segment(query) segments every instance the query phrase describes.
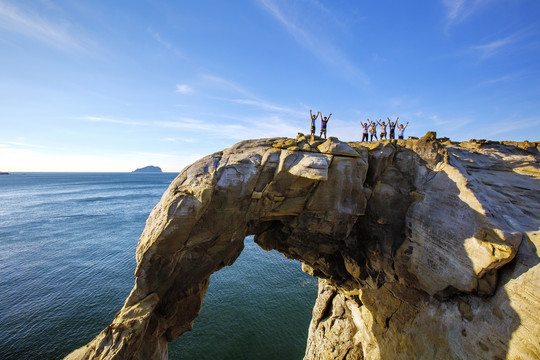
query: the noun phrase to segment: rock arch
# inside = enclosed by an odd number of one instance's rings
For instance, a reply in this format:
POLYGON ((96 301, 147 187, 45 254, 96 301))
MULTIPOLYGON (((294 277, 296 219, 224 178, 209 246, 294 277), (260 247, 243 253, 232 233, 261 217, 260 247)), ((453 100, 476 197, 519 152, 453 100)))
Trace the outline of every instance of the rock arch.
MULTIPOLYGON (((304 271, 320 278, 319 298, 315 307, 305 359, 317 359, 326 356, 338 359, 436 357, 450 358, 504 356, 509 352, 512 333, 520 327, 522 315, 536 316, 534 298, 526 298, 518 311, 509 306, 507 290, 514 280, 525 283, 524 272, 538 279, 537 258, 532 248, 538 243, 539 210, 537 149, 512 149, 504 145, 483 144, 484 149, 438 141, 432 132, 419 140, 382 141, 368 146, 299 135, 296 140, 281 138, 246 141, 202 159, 185 169, 172 183, 150 215, 137 247, 136 285, 111 324, 90 343, 68 355, 67 359, 167 359, 167 343, 189 330, 198 314, 212 273, 234 262, 242 250, 244 236, 255 235, 257 244, 266 249, 275 249, 302 262, 304 271), (500 210, 509 197, 495 194, 498 187, 516 183, 515 191, 510 197, 533 208, 525 218, 518 211, 524 204, 515 204, 513 209, 500 210), (519 264, 505 274, 505 283, 497 287, 497 271, 517 255, 522 241, 526 242, 519 264), (480 172, 474 173, 474 164, 482 162, 506 173, 494 182, 480 172), (481 336, 486 322, 494 324, 502 318, 508 329, 487 340, 481 336), (523 158, 521 164, 504 161, 513 151, 523 158), (427 342, 437 343, 435 348, 414 337, 431 328, 439 330, 422 334, 427 342)), ((536 354, 540 347, 536 344, 515 349, 517 354, 536 354)))

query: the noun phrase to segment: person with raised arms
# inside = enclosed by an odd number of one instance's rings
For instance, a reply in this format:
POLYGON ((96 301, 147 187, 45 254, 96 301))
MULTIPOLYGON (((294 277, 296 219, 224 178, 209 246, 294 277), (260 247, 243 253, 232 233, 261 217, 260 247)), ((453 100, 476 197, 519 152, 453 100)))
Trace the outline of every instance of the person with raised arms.
POLYGON ((368 130, 370 122, 369 118, 368 118, 366 123, 363 123, 361 120, 360 122, 363 129, 362 142, 367 141, 368 141, 368 130))
POLYGON ((321 117, 321 127, 320 136, 321 138, 323 133, 324 133, 324 137, 326 140, 327 134, 327 123, 329 120, 332 114, 331 112, 328 117, 323 117, 322 113, 319 110, 319 113, 321 117))
POLYGON ((400 124, 398 127, 398 138, 403 140, 404 138, 404 132, 408 124, 408 121, 404 127, 403 124, 400 124))
POLYGON ((382 140, 384 136, 384 139, 387 139, 387 134, 386 130, 387 124, 383 121, 381 124, 380 120, 382 119, 378 119, 377 122, 381 128, 380 139, 381 140, 382 140))
POLYGON ((310 109, 311 128, 311 135, 313 135, 314 136, 316 132, 316 122, 315 122, 320 113, 319 111, 317 115, 313 115, 312 113, 312 109, 310 109))
POLYGON ((377 123, 373 121, 372 121, 370 125, 369 131, 370 133, 370 141, 373 141, 374 136, 376 140, 378 140, 376 131, 377 123))
POLYGON ((391 139, 395 139, 395 129, 398 123, 398 121, 399 117, 398 116, 395 122, 391 122, 391 121, 388 116, 387 118, 390 132, 389 137, 391 139))

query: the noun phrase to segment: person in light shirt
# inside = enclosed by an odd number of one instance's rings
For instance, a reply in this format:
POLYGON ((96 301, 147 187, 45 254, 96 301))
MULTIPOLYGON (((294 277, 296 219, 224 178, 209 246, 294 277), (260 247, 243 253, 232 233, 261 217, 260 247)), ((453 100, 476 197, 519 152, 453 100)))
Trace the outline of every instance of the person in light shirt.
POLYGON ((365 124, 361 120, 360 122, 363 129, 362 142, 367 141, 368 141, 369 126, 371 122, 370 121, 368 118, 365 124))
POLYGON ((408 121, 404 127, 403 124, 400 124, 398 127, 398 139, 404 139, 404 132, 407 126, 408 126, 408 121))

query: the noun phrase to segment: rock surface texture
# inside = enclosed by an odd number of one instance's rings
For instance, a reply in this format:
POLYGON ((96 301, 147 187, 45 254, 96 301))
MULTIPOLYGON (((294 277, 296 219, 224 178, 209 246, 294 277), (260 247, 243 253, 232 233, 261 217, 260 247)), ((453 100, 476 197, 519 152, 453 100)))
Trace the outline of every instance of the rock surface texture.
POLYGON ((371 143, 344 143, 335 138, 324 139, 300 135, 295 139, 278 138, 246 141, 204 158, 181 171, 151 213, 137 246, 136 284, 112 323, 88 344, 68 355, 65 359, 167 359, 167 344, 193 327, 212 273, 234 262, 242 250, 244 237, 254 233, 256 242, 264 249, 275 249, 303 263, 303 270, 319 278, 319 293, 309 331, 305 359, 540 359, 540 269, 537 250, 540 246, 540 156, 538 143, 521 143, 478 141, 456 144, 430 133, 418 140, 396 140, 371 143))

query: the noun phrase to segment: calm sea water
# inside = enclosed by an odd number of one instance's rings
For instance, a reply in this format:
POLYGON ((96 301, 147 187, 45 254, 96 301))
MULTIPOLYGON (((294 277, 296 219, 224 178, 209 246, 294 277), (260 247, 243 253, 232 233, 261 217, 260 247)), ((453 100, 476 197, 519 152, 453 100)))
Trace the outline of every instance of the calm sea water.
MULTIPOLYGON (((18 173, 0 177, 0 359, 58 359, 91 340, 111 322, 134 284, 135 247, 148 215, 176 174, 84 173, 18 173)), ((248 237, 242 254, 234 264, 213 274, 200 316, 195 320, 195 328, 169 345, 169 359, 301 359, 304 353, 307 331, 316 294, 316 279, 301 272, 299 262, 287 259, 275 251, 265 252, 248 237)))

